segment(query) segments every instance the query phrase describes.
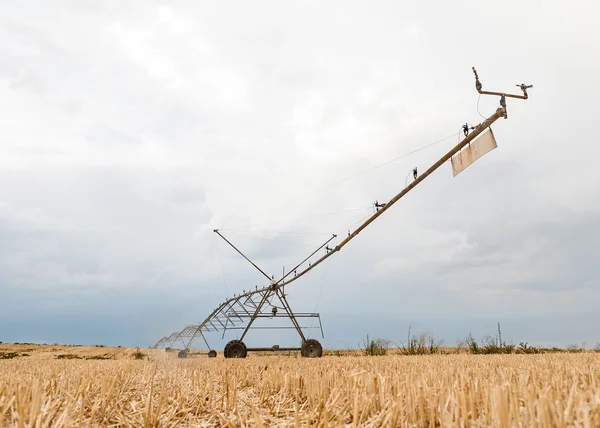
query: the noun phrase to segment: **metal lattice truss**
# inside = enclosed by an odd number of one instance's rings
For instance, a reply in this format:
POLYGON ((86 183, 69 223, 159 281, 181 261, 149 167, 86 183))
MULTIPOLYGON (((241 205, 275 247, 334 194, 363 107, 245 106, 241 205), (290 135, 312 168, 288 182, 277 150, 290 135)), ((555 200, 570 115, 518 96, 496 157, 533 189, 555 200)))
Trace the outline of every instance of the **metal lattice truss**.
POLYGON ((165 335, 165 337, 162 337, 156 344, 151 347, 153 348, 164 348, 167 340, 168 339, 165 335))
POLYGON ((168 337, 164 337, 155 344, 153 348, 164 348, 171 347, 181 340, 185 349, 190 349, 194 340, 201 338, 206 346, 211 349, 205 335, 207 333, 222 332, 222 338, 228 330, 243 330, 242 339, 254 322, 258 319, 288 319, 292 321, 292 326, 254 326, 255 329, 296 329, 305 340, 302 330, 309 328, 301 325, 299 320, 305 318, 318 318, 320 331, 324 334, 319 313, 303 312, 292 312, 286 297, 284 287, 273 284, 269 286, 239 295, 229 299, 222 303, 199 325, 189 325, 180 332, 175 332, 168 337))
POLYGON ((221 332, 223 337, 228 330, 243 330, 240 340, 242 340, 257 319, 271 319, 285 318, 291 320, 292 326, 255 326, 254 329, 282 329, 291 328, 296 330, 303 341, 307 341, 303 331, 308 327, 300 325, 299 319, 308 318, 318 318, 321 332, 323 334, 322 326, 319 313, 297 312, 292 311, 286 297, 285 286, 300 278, 335 252, 326 245, 337 237, 334 235, 279 280, 272 279, 262 270, 242 253, 217 230, 214 231, 267 278, 271 284, 262 288, 256 289, 228 299, 222 303, 199 325, 188 326, 182 330, 160 340, 153 346, 157 348, 164 348, 171 347, 181 339, 185 349, 189 349, 194 340, 200 336, 210 351, 211 348, 205 336, 206 333, 221 332), (324 247, 327 253, 313 264, 299 272, 295 270, 324 247), (286 280, 293 272, 294 276, 286 282, 286 280))

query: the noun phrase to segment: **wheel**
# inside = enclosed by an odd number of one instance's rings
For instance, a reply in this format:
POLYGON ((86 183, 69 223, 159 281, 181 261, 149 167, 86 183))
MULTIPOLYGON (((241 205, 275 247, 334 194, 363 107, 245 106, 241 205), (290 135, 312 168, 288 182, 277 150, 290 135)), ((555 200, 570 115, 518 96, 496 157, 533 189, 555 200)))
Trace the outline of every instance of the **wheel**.
POLYGON ((187 358, 188 352, 188 350, 186 349, 178 352, 177 356, 179 357, 177 358, 187 358))
POLYGON ((321 344, 317 340, 313 339, 309 339, 302 345, 301 352, 301 356, 308 358, 318 358, 322 357, 322 352, 323 352, 321 344))
POLYGON ((313 339, 308 339, 303 343, 301 350, 301 356, 308 358, 320 358, 323 352, 321 344, 317 340, 313 339))
POLYGON ((214 350, 209 350, 208 355, 209 358, 215 358, 217 356, 217 352, 214 350))
POLYGON ((246 346, 242 341, 238 340, 232 340, 225 345, 224 352, 224 358, 246 358, 247 354, 247 350, 246 346))
POLYGON ((224 358, 246 358, 247 354, 247 350, 246 346, 242 341, 238 340, 232 340, 225 345, 224 352, 224 358))

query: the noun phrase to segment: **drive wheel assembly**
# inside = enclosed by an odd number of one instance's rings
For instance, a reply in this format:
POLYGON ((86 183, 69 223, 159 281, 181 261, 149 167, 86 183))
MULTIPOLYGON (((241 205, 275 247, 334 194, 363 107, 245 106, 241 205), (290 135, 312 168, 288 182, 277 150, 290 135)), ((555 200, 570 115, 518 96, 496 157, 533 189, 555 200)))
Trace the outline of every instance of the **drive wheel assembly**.
POLYGON ((224 352, 224 358, 246 358, 247 354, 247 350, 246 346, 242 341, 238 340, 232 340, 225 345, 224 352))
POLYGON ((308 358, 321 358, 323 351, 321 344, 317 340, 313 339, 307 339, 303 344, 301 350, 301 356, 308 358))
POLYGON ((184 349, 186 350, 180 350, 177 355, 179 359, 180 358, 187 358, 188 354, 188 349, 184 349))
POLYGON ((214 350, 210 350, 208 353, 208 357, 211 358, 215 358, 217 356, 217 352, 214 350))

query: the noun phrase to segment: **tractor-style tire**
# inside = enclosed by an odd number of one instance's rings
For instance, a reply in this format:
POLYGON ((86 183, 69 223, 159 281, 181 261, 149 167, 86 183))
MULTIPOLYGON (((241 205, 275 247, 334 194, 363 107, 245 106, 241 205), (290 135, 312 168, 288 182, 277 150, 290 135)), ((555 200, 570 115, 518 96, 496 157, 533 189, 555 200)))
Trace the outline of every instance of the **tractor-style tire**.
POLYGON ((307 339, 303 344, 301 350, 301 356, 307 358, 318 358, 322 357, 323 350, 321 344, 317 340, 313 339, 307 339))
POLYGON ((184 350, 180 350, 177 355, 178 357, 178 358, 182 359, 187 358, 188 354, 188 350, 186 349, 184 350))
POLYGON ((242 341, 238 340, 232 340, 225 345, 224 352, 224 358, 246 358, 247 354, 247 350, 246 346, 242 341))
POLYGON ((208 355, 209 358, 215 358, 217 356, 217 352, 214 350, 209 350, 208 355))

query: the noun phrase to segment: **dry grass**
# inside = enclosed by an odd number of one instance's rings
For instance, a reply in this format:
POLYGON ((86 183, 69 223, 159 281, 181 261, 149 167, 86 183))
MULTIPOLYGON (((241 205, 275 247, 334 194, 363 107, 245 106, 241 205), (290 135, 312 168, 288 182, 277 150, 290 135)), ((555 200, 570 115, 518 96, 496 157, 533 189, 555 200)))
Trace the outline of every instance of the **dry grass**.
MULTIPOLYGON (((144 350, 151 359, 133 360, 131 349, 93 349, 89 352, 114 353, 122 357, 108 361, 32 356, 0 360, 0 426, 145 426, 326 426, 455 426, 460 427, 565 426, 600 427, 600 354, 502 355, 477 356, 459 355, 360 357, 326 357, 316 360, 281 357, 257 357, 240 360, 198 358, 179 361, 163 351, 144 350)), ((63 349, 55 351, 55 355, 66 353, 63 349)))

